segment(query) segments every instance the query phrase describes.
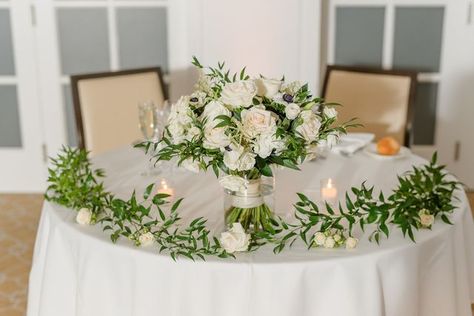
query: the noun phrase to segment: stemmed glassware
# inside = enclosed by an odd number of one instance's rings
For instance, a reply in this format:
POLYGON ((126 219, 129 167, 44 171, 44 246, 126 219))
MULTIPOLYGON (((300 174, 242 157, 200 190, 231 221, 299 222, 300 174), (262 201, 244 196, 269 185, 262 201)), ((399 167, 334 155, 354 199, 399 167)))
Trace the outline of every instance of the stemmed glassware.
MULTIPOLYGON (((157 142, 161 140, 169 113, 169 103, 166 99, 161 105, 158 105, 152 101, 148 101, 142 102, 138 104, 139 127, 146 141, 157 142)), ((147 170, 142 173, 142 175, 147 176, 151 176, 156 175, 160 173, 155 164, 150 161, 152 157, 150 154, 148 166, 147 170)))

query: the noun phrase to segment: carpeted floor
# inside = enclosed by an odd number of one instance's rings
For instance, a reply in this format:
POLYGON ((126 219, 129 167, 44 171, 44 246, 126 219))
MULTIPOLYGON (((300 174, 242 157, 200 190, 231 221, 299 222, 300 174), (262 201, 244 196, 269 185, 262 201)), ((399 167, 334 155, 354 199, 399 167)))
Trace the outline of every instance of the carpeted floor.
MULTIPOLYGON (((28 283, 28 278, 35 237, 43 199, 42 195, 22 194, 5 194, 0 196, 0 315, 5 316, 25 316, 27 287, 28 283)), ((472 209, 474 209, 474 193, 468 194, 472 209)), ((474 304, 473 307, 473 316, 474 314, 474 304)))

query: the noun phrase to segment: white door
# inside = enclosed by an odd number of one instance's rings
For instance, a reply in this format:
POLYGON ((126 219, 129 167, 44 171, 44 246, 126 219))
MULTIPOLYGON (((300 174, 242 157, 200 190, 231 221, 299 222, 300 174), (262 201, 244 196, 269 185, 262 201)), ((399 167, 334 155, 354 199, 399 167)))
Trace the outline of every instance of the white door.
POLYGON ((31 8, 27 1, 0 0, 0 192, 39 191, 44 190, 46 173, 43 154, 43 139, 40 121, 40 112, 37 91, 37 80, 35 54, 35 43, 32 22, 31 8))
POLYGON ((436 137, 440 148, 446 148, 441 153, 441 160, 448 164, 449 169, 470 189, 474 189, 474 1, 462 0, 464 1, 452 1, 456 4, 450 6, 446 16, 446 26, 447 36, 443 53, 444 72, 443 77, 443 84, 440 88, 439 98, 438 125, 436 137))

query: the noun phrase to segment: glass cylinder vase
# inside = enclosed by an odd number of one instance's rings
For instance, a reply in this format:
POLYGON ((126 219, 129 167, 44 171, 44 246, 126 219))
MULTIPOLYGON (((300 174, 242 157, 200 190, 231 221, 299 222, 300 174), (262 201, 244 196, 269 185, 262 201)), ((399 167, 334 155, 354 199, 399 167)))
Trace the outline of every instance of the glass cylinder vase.
POLYGON ((224 188, 224 197, 225 219, 226 225, 230 226, 234 223, 238 222, 248 231, 259 231, 264 230, 271 225, 270 220, 273 216, 274 204, 274 186, 275 182, 273 177, 266 177, 262 176, 256 179, 248 180, 246 187, 234 192, 224 188))

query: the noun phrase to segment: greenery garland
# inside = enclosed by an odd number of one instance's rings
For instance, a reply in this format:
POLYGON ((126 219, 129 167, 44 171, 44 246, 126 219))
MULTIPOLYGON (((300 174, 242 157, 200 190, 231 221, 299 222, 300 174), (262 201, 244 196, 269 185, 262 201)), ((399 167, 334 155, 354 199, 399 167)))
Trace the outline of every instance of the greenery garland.
MULTIPOLYGON (((319 238, 323 234, 334 242, 333 246, 340 246, 346 238, 352 238, 355 226, 359 226, 362 230, 371 229, 369 240, 379 243, 382 236, 389 237, 391 226, 398 228, 414 242, 414 231, 420 228, 430 228, 435 217, 440 217, 444 223, 451 224, 448 217, 455 209, 452 203, 454 191, 459 187, 459 182, 447 179, 447 174, 443 166, 438 166, 436 153, 429 164, 418 167, 398 178, 399 184, 390 196, 386 197, 381 193, 375 196, 373 187, 367 187, 363 182, 360 187, 352 187, 352 197, 346 192, 344 205, 340 203, 337 208, 338 212, 329 204, 325 204, 324 211, 304 195, 298 192, 299 201, 295 205, 294 221, 288 222, 279 217, 272 218, 270 227, 265 231, 251 233, 248 251, 254 251, 263 245, 272 244, 274 252, 278 253, 298 240, 303 241, 309 249, 322 245, 319 238)), ((57 158, 51 160, 53 165, 49 170, 49 185, 45 194, 46 199, 77 211, 85 208, 91 213, 90 224, 101 223, 103 230, 109 233, 111 240, 115 242, 121 237, 129 238, 137 246, 154 241, 159 247, 159 252, 168 253, 175 261, 178 257, 199 258, 205 260, 205 256, 235 257, 233 253, 226 251, 219 241, 206 226, 206 219, 201 217, 194 219, 187 225, 180 225, 178 209, 182 199, 175 201, 167 212, 163 206, 168 204, 167 194, 154 194, 154 184, 149 184, 139 202, 135 193, 127 200, 117 198, 111 193, 106 191, 100 179, 104 177, 104 173, 101 169, 93 170, 86 151, 67 147, 63 147, 57 158)))

